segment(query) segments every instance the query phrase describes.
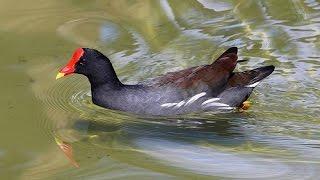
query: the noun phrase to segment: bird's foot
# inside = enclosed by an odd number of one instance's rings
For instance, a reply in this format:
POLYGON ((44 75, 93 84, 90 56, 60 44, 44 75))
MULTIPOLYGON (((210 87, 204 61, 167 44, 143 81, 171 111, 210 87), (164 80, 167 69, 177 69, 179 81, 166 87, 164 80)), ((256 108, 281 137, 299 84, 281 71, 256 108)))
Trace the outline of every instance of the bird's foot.
POLYGON ((249 101, 244 101, 240 107, 239 106, 239 111, 242 112, 249 109, 250 108, 252 103, 249 101))

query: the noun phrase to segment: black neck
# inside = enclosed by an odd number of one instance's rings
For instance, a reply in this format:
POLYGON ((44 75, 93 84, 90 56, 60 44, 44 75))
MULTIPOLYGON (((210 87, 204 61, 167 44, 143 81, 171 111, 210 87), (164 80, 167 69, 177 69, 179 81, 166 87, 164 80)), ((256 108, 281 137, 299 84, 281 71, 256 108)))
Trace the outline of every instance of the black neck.
POLYGON ((86 75, 90 82, 92 90, 93 89, 103 86, 106 87, 114 88, 118 88, 122 86, 122 84, 118 78, 112 65, 109 59, 105 56, 101 54, 101 56, 97 57, 96 58, 96 63, 92 64, 90 68, 91 69, 90 73, 86 74, 86 75))
POLYGON ((108 79, 102 77, 96 76, 87 76, 88 79, 91 85, 91 89, 94 89, 100 87, 107 87, 112 88, 112 89, 121 87, 123 84, 119 81, 117 77, 116 78, 112 78, 111 80, 110 76, 108 79))

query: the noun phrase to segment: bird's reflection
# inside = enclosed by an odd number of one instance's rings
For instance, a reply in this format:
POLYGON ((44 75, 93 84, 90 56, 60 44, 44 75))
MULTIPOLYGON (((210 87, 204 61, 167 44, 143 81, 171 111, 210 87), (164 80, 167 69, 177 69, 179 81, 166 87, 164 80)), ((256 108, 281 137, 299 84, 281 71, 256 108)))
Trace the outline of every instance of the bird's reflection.
MULTIPOLYGON (((239 122, 245 121, 245 116, 238 113, 226 113, 221 115, 217 114, 213 116, 205 117, 182 117, 160 118, 149 117, 129 119, 120 123, 113 123, 109 121, 104 121, 99 118, 99 121, 92 119, 76 119, 70 129, 71 129, 82 134, 81 138, 79 138, 77 142, 65 142, 69 148, 75 151, 79 150, 80 159, 85 156, 90 158, 97 154, 101 154, 95 158, 91 159, 99 159, 107 156, 106 149, 113 149, 113 151, 119 149, 123 150, 136 148, 135 142, 145 139, 164 140, 181 143, 185 143, 197 145, 198 143, 219 146, 227 146, 231 145, 236 146, 246 142, 246 138, 243 132, 239 122), (91 147, 89 149, 93 155, 84 154, 89 152, 84 151, 84 143, 91 147), (124 146, 119 147, 118 144, 123 144, 124 146), (117 143, 117 147, 113 145, 117 143)), ((62 149, 65 154, 69 159, 74 156, 71 152, 66 152, 66 149, 62 149)), ((75 164, 76 160, 71 159, 71 163, 75 164)), ((63 147, 60 142, 59 147, 63 147)), ((60 136, 64 134, 60 132, 60 136)))

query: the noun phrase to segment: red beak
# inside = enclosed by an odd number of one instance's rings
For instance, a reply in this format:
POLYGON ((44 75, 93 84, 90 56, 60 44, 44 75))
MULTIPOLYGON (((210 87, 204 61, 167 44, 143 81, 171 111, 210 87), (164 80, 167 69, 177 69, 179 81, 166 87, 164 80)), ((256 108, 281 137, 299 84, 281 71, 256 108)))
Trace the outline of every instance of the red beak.
POLYGON ((73 54, 73 55, 66 66, 62 68, 59 72, 56 77, 56 79, 58 79, 69 74, 70 74, 74 73, 75 69, 75 65, 83 55, 84 54, 84 50, 82 48, 78 48, 73 54))

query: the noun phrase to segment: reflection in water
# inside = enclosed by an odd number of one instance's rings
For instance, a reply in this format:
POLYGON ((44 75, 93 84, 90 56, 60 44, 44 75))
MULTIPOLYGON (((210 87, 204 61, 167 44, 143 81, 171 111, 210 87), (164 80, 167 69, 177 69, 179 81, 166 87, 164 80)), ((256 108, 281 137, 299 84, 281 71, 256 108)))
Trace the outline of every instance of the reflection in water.
POLYGON ((72 164, 76 167, 79 167, 78 163, 74 160, 73 149, 71 145, 65 142, 60 140, 61 139, 55 138, 55 140, 57 144, 59 147, 68 158, 72 164))
POLYGON ((263 158, 220 151, 215 149, 196 145, 164 140, 144 139, 140 139, 135 143, 143 149, 146 154, 151 156, 163 163, 168 163, 172 166, 175 166, 193 171, 196 173, 203 174, 233 178, 268 178, 286 175, 291 168, 272 159, 265 159, 263 158))
MULTIPOLYGON (((124 122, 119 125, 113 125, 103 122, 92 120, 76 120, 72 128, 86 135, 80 141, 82 145, 78 147, 78 151, 87 144, 90 144, 93 153, 104 151, 106 152, 96 156, 97 160, 105 157, 118 158, 122 159, 123 153, 129 154, 130 158, 127 162, 143 167, 166 167, 170 169, 173 167, 180 169, 186 169, 193 173, 201 175, 219 176, 233 178, 271 178, 282 177, 301 178, 315 171, 314 167, 306 166, 305 162, 299 162, 290 158, 291 154, 301 153, 302 156, 306 151, 310 151, 310 156, 303 156, 312 158, 319 151, 306 148, 301 149, 300 145, 292 146, 300 141, 307 142, 304 140, 293 140, 286 141, 287 137, 283 137, 273 138, 257 134, 254 137, 246 135, 245 129, 242 133, 240 125, 236 120, 230 120, 231 114, 227 114, 219 118, 220 115, 205 119, 193 118, 153 119, 130 119, 132 122, 124 122), (258 144, 253 144, 259 142, 270 145, 269 149, 265 147, 261 149, 258 144), (140 156, 151 158, 153 161, 144 161, 140 156), (247 150, 248 141, 251 144, 247 150), (285 157, 289 157, 286 161, 285 157), (236 148, 245 146, 239 149, 236 148), (279 155, 283 157, 276 157, 279 155)), ((165 170, 169 174, 176 174, 169 170, 165 170)), ((238 121, 246 121, 245 116, 238 121)), ((83 159, 80 154, 79 159, 83 159)))
MULTIPOLYGON (((175 0, 158 0, 134 1, 128 0, 106 1, 70 1, 58 2, 49 0, 45 2, 36 0, 28 3, 14 4, 14 10, 8 6, 1 6, 1 26, 0 31, 4 33, 0 38, 3 43, 3 59, 0 73, 6 75, 11 74, 15 89, 10 89, 19 100, 16 104, 9 96, 3 98, 6 103, 4 109, 8 109, 8 105, 16 107, 26 99, 26 87, 30 85, 32 93, 40 103, 34 99, 29 100, 42 105, 35 107, 23 104, 23 111, 15 114, 41 114, 27 120, 33 125, 18 129, 17 121, 6 122, 16 128, 12 131, 23 136, 30 136, 24 132, 40 131, 47 139, 40 143, 32 142, 20 149, 29 149, 20 153, 16 147, 0 146, 0 158, 16 159, 12 162, 5 159, 2 169, 16 175, 4 176, 6 180, 19 175, 24 179, 36 178, 43 179, 137 179, 145 178, 168 179, 177 177, 184 178, 241 178, 314 179, 319 176, 319 134, 320 82, 319 78, 320 38, 320 3, 313 1, 270 0, 266 1, 240 0, 187 0, 182 3, 175 0), (251 109, 242 113, 208 114, 198 114, 181 117, 160 118, 154 117, 137 117, 130 114, 103 109, 92 104, 89 85, 81 76, 71 76, 61 81, 52 80, 58 69, 74 49, 79 46, 97 48, 110 57, 122 81, 134 83, 172 71, 208 63, 229 46, 238 46, 240 58, 249 60, 238 65, 238 70, 252 69, 261 65, 276 64, 276 70, 272 76, 258 86, 251 98, 253 104, 251 109), (73 159, 80 167, 75 169, 54 142, 54 136, 73 150, 73 159), (28 59, 23 63, 15 64, 14 59, 28 59), (22 73, 24 78, 17 78, 22 73), (19 91, 23 86, 23 92, 19 91)), ((7 138, 0 142, 7 142, 8 131, 3 130, 3 137, 7 138)), ((4 114, 6 119, 12 119, 12 115, 4 114)), ((20 139, 8 139, 12 142, 20 142, 20 139)), ((4 0, 8 4, 14 3, 4 0)))

